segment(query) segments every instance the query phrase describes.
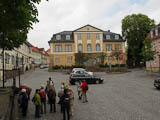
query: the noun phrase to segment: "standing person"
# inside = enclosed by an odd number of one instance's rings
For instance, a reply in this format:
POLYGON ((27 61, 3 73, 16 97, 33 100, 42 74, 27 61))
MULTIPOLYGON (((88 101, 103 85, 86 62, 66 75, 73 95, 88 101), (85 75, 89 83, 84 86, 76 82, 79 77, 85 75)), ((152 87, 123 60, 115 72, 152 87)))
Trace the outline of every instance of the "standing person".
POLYGON ((47 84, 45 88, 45 92, 47 96, 48 100, 47 102, 49 103, 48 93, 50 88, 50 83, 51 82, 47 81, 47 84))
POLYGON ((44 85, 41 85, 40 95, 41 97, 41 104, 42 102, 41 107, 41 114, 43 114, 43 110, 46 115, 46 94, 44 89, 44 85))
POLYGON ((80 101, 82 97, 82 92, 81 94, 82 89, 80 87, 82 83, 81 82, 80 80, 77 85, 78 97, 80 101))
POLYGON ((54 83, 52 79, 51 78, 50 76, 49 79, 49 83, 54 85, 54 83))
POLYGON ((40 90, 38 89, 37 88, 35 94, 33 98, 35 99, 33 100, 32 98, 33 103, 34 101, 35 107, 35 117, 37 118, 41 117, 40 114, 41 100, 40 94, 40 90))
POLYGON ((70 116, 73 116, 74 108, 73 109, 74 105, 74 94, 71 88, 72 87, 68 87, 68 92, 67 93, 69 94, 70 100, 70 116))
POLYGON ((67 114, 68 120, 70 120, 69 109, 70 111, 70 98, 68 94, 67 93, 67 89, 64 89, 64 93, 62 97, 61 96, 62 102, 62 106, 63 116, 63 120, 66 120, 66 115, 65 115, 67 111, 67 114))
POLYGON ((88 90, 88 85, 84 79, 83 82, 80 88, 82 88, 82 102, 85 103, 83 102, 88 102, 87 98, 87 94, 86 94, 88 90))
POLYGON ((28 96, 26 92, 26 89, 22 89, 20 94, 19 95, 18 101, 22 110, 22 114, 24 118, 25 117, 27 113, 28 103, 28 96))
POLYGON ((48 93, 49 102, 50 106, 50 112, 53 112, 53 104, 54 106, 54 112, 56 112, 56 91, 53 84, 50 84, 50 89, 48 93))

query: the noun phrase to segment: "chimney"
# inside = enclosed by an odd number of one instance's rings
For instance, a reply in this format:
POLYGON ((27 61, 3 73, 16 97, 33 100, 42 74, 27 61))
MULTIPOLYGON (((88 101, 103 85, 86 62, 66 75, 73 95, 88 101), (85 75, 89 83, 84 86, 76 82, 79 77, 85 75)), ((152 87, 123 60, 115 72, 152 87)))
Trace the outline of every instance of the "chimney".
POLYGON ((110 30, 107 31, 110 32, 110 30))

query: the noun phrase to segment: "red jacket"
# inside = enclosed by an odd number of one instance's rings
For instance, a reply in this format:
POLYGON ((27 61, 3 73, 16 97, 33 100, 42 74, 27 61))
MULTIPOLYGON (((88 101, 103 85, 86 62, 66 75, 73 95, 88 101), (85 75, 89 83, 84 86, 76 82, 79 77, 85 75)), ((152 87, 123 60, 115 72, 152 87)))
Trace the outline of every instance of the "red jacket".
POLYGON ((86 92, 88 90, 85 90, 85 87, 87 84, 85 80, 80 87, 82 90, 82 92, 86 92))

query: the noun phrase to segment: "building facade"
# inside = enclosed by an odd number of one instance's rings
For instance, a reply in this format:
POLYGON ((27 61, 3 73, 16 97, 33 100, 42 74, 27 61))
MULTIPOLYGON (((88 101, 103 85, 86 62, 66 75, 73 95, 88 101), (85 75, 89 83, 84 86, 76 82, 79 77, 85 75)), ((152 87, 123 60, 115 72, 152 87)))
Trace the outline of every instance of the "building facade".
POLYGON ((160 24, 159 24, 153 28, 152 29, 148 35, 148 39, 149 37, 152 41, 152 44, 153 48, 156 52, 155 57, 154 55, 154 60, 146 62, 146 69, 150 71, 151 70, 155 72, 160 72, 160 24))
MULTIPOLYGON (((22 73, 23 72, 27 71, 33 67, 32 63, 33 59, 32 52, 32 46, 27 40, 26 42, 19 47, 20 48, 15 48, 15 49, 11 51, 7 50, 4 51, 4 56, 5 66, 4 64, 5 72, 5 77, 6 79, 12 77, 11 75, 13 70, 16 69, 20 69, 22 73)), ((3 67, 3 57, 2 50, 0 50, 0 80, 2 80, 2 75, 3 71, 2 73, 3 67)))
POLYGON ((121 53, 119 61, 120 64, 126 64, 125 49, 125 42, 119 34, 113 33, 109 31, 104 31, 100 29, 90 25, 86 25, 73 31, 64 31, 53 35, 50 41, 49 40, 50 49, 50 53, 51 57, 50 62, 51 62, 51 66, 60 65, 68 66, 75 65, 76 63, 76 57, 79 53, 83 53, 87 55, 89 59, 87 59, 86 64, 87 65, 94 65, 98 63, 101 63, 102 59, 102 57, 101 56, 105 54, 105 59, 103 60, 104 64, 117 64, 117 61, 113 55, 113 51, 120 51, 121 53))

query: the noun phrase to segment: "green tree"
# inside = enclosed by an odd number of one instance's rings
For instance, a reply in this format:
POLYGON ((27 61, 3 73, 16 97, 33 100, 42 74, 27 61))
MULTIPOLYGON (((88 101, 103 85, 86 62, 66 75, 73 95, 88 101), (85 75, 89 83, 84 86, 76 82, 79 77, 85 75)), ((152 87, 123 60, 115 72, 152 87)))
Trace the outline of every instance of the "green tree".
POLYGON ((38 17, 38 12, 37 8, 35 4, 38 4, 42 1, 40 0, 0 0, 0 49, 2 49, 3 65, 3 88, 4 86, 4 64, 4 50, 11 50, 15 48, 17 48, 25 42, 27 38, 27 35, 29 31, 32 27, 33 23, 34 23, 38 22, 37 15, 38 17))
POLYGON ((0 48, 2 48, 6 50, 11 50, 15 48, 18 48, 21 44, 25 43, 24 42, 27 38, 27 34, 32 27, 33 23, 39 22, 38 21, 37 17, 38 15, 38 11, 36 6, 35 5, 35 4, 39 4, 42 1, 40 0, 0 0, 0 48))
POLYGON ((128 53, 127 57, 129 67, 130 66, 138 66, 143 59, 144 56, 142 54, 142 49, 144 45, 144 41, 147 35, 150 31, 151 29, 155 24, 154 20, 150 19, 148 16, 141 14, 133 14, 125 17, 122 21, 122 32, 123 40, 124 38, 127 42, 128 48, 128 53))
POLYGON ((144 62, 148 62, 146 61, 150 62, 150 63, 151 73, 152 71, 152 64, 151 63, 153 59, 154 61, 154 57, 156 53, 156 52, 153 47, 152 44, 152 42, 150 38, 146 38, 146 40, 144 42, 144 47, 142 49, 142 54, 144 58, 144 62))

